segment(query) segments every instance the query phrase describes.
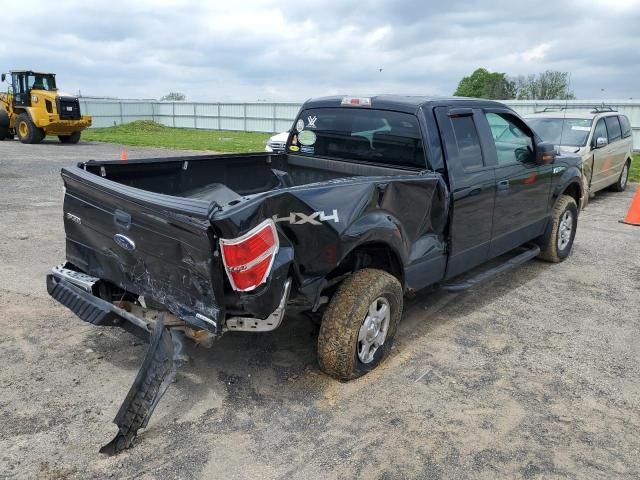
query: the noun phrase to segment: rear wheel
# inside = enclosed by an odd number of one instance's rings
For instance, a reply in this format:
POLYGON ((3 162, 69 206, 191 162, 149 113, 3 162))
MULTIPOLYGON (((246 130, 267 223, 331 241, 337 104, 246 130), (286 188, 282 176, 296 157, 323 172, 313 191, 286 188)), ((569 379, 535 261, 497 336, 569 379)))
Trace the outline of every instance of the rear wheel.
POLYGON ((630 167, 630 162, 628 159, 621 172, 620 176, 618 180, 611 188, 612 190, 617 192, 621 192, 625 190, 627 185, 630 167))
POLYGON ((41 142, 45 135, 43 130, 35 126, 28 114, 22 113, 16 118, 16 131, 21 142, 27 144, 35 144, 41 142))
POLYGON ((58 136, 59 139, 61 143, 68 144, 77 144, 79 141, 81 137, 81 132, 75 132, 70 135, 64 136, 58 136))
POLYGON ((375 269, 364 269, 354 273, 342 283, 333 297, 323 317, 318 338, 318 358, 320 367, 325 373, 339 380, 346 381, 363 375, 377 367, 389 353, 402 312, 403 298, 402 288, 398 279, 386 272, 375 269))
POLYGON ((8 128, 0 127, 0 141, 11 138, 11 136, 8 128))
POLYGON ((574 240, 577 227, 578 211, 576 202, 570 195, 561 195, 558 199, 554 208, 552 217, 553 223, 551 236, 547 247, 540 253, 538 257, 547 261, 557 263, 566 259, 571 251, 574 240))

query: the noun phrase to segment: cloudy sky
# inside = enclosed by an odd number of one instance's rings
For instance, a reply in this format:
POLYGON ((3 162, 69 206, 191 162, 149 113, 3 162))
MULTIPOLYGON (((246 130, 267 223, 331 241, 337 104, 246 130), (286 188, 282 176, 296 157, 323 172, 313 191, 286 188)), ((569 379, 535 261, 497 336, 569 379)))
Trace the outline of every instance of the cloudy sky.
POLYGON ((313 96, 337 93, 412 93, 451 95, 461 77, 480 66, 514 75, 535 73, 548 69, 571 72, 571 86, 578 98, 640 98, 640 0, 466 1, 437 2, 424 0, 366 1, 361 0, 269 1, 112 0, 108 2, 67 0, 26 1, 8 7, 0 33, 0 69, 27 68, 57 72, 59 87, 66 91, 86 95, 137 98, 157 98, 170 91, 184 92, 190 100, 254 101, 258 100, 297 101, 313 96))

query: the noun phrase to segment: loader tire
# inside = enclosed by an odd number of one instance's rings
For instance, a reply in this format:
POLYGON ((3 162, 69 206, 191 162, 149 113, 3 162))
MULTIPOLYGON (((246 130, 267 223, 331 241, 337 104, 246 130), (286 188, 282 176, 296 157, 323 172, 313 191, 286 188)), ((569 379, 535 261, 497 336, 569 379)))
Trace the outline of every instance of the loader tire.
POLYGON ((576 233, 578 217, 578 211, 576 201, 570 195, 561 195, 556 202, 552 214, 552 232, 547 246, 537 257, 548 262, 558 263, 565 260, 570 254, 576 233))
POLYGON ((77 144, 79 141, 81 137, 81 132, 75 132, 70 135, 62 136, 58 136, 60 142, 64 144, 77 144))
POLYGON ((45 136, 44 131, 36 126, 35 125, 27 113, 22 113, 17 117, 15 130, 21 142, 25 144, 36 144, 41 142, 45 136))
POLYGON ((318 340, 318 359, 320 367, 327 375, 342 381, 347 381, 361 376, 377 367, 389 353, 402 314, 403 300, 403 293, 401 285, 397 278, 384 271, 375 269, 364 269, 351 274, 338 288, 324 314, 320 328, 318 340))
POLYGON ((6 138, 10 138, 10 131, 9 127, 10 123, 8 113, 0 109, 0 142, 6 138))

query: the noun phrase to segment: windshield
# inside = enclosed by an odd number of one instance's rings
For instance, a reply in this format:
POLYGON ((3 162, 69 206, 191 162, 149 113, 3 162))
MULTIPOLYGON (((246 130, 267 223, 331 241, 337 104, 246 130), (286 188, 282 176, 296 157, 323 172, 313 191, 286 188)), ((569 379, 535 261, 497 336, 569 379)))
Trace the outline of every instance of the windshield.
POLYGON ((592 119, 560 118, 528 118, 527 122, 540 136, 545 141, 557 145, 580 147, 586 145, 587 140, 591 127, 592 119))
POLYGON ((27 77, 27 83, 28 89, 56 91, 55 76, 50 74, 29 74, 27 77))
POLYGON ((288 152, 327 157, 404 167, 427 168, 422 146, 421 135, 417 117, 406 113, 355 107, 342 107, 340 108, 327 108, 309 109, 302 111, 294 124, 289 140, 288 152))

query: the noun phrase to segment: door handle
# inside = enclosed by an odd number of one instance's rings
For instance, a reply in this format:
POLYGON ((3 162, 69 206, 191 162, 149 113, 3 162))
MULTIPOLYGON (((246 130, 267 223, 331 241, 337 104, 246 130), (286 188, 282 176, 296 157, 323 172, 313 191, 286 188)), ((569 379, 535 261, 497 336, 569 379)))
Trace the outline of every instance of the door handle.
POLYGON ((509 190, 510 186, 510 181, 508 180, 503 180, 499 182, 498 183, 498 190, 503 191, 509 190))

